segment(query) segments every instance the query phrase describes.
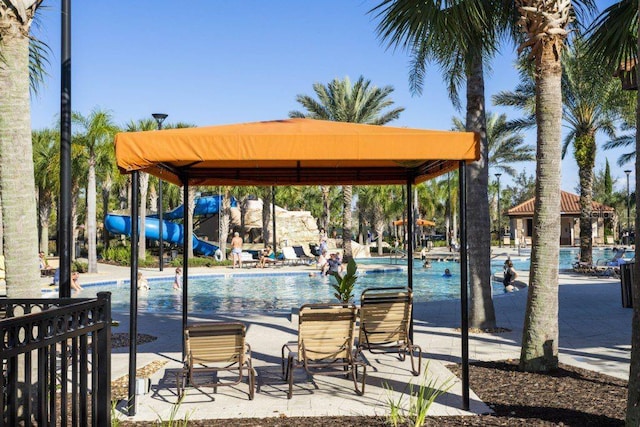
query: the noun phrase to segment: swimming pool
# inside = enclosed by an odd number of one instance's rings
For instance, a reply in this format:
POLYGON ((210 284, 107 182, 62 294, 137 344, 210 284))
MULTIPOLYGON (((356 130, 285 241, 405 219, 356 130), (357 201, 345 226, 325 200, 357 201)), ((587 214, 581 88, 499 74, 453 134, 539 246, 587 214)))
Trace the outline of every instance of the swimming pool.
MULTIPOLYGON (((318 275, 310 276, 308 271, 298 273, 278 274, 278 273, 251 275, 246 274, 197 276, 190 278, 188 310, 193 314, 266 312, 283 310, 288 311, 305 303, 328 302, 336 302, 332 285, 335 283, 333 278, 318 275)), ((458 299, 459 295, 459 264, 454 262, 434 262, 432 269, 414 268, 414 301, 419 302, 458 299), (446 278, 442 276, 447 267, 452 273, 452 277, 446 278)), ((177 314, 181 312, 182 293, 172 290, 172 279, 159 280, 152 277, 149 281, 150 290, 138 292, 138 302, 139 312, 177 314)), ((372 272, 361 274, 356 283, 355 296, 358 304, 361 292, 368 287, 406 286, 407 282, 406 270, 391 266, 395 271, 387 269, 383 272, 372 272)), ((96 294, 101 291, 110 291, 112 295, 112 311, 117 312, 128 312, 130 292, 128 282, 117 285, 84 286, 83 296, 96 294)), ((494 294, 505 293, 502 284, 494 282, 494 294)))
MULTIPOLYGON (((297 273, 268 273, 253 275, 238 273, 233 275, 215 274, 190 278, 188 311, 195 314, 228 313, 242 313, 289 310, 307 303, 336 301, 332 285, 335 279, 318 275, 309 276, 309 270, 297 273)), ((433 262, 430 269, 424 269, 417 259, 414 263, 414 301, 419 302, 459 299, 460 264, 456 262, 433 262), (442 277, 446 268, 451 270, 452 277, 442 277)), ((172 279, 149 278, 150 290, 139 292, 138 302, 139 312, 181 314, 182 293, 172 290, 172 279)), ((406 262, 389 266, 389 257, 358 260, 361 264, 387 264, 385 271, 361 274, 356 283, 355 296, 358 304, 361 292, 369 287, 407 286, 406 262)), ((117 285, 85 286, 82 296, 93 295, 101 291, 110 291, 112 295, 112 311, 117 312, 129 312, 129 283, 117 285)), ((560 268, 570 268, 578 253, 578 249, 561 249, 560 268)), ((529 270, 529 259, 524 257, 513 257, 515 268, 520 271, 529 270)), ((492 273, 502 274, 503 259, 492 260, 492 273)), ((612 251, 594 249, 594 259, 607 258, 612 251)), ((494 295, 504 294, 503 284, 493 281, 492 286, 494 295)))

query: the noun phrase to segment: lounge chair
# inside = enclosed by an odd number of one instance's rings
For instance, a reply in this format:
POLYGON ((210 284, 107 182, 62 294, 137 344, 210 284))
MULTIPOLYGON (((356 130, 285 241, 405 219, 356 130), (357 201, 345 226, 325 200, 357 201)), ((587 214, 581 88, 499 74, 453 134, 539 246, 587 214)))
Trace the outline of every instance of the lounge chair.
POLYGON ((282 247, 282 253, 284 261, 285 262, 291 264, 298 264, 304 261, 297 256, 297 255, 293 247, 282 247))
POLYGON ((412 344, 409 335, 409 330, 412 306, 412 292, 406 287, 391 287, 389 288, 368 288, 362 292, 360 300, 361 305, 360 312, 360 329, 358 345, 358 352, 366 349, 372 352, 376 350, 384 351, 397 350, 400 360, 404 360, 407 354, 411 357, 412 374, 418 376, 421 370, 422 354, 421 348, 417 345, 412 344), (414 352, 417 352, 418 359, 417 370, 415 366, 414 352))
POLYGON ((204 386, 212 386, 215 394, 218 386, 231 386, 239 384, 245 375, 248 376, 249 394, 249 400, 253 399, 256 386, 256 372, 252 366, 250 345, 245 342, 246 329, 244 324, 237 322, 222 323, 216 322, 188 325, 185 334, 185 345, 186 353, 183 369, 177 374, 177 381, 178 399, 182 398, 184 391, 187 386, 199 387, 204 386), (226 380, 218 377, 218 372, 237 372, 237 378, 226 380))
POLYGON ((315 259, 315 258, 305 253, 304 248, 301 246, 294 246, 292 247, 298 259, 303 262, 307 264, 308 264, 312 263, 315 259))
POLYGON ((259 260, 254 258, 253 254, 249 252, 243 251, 240 255, 241 265, 246 264, 257 264, 259 260))
POLYGON ((288 399, 292 398, 294 369, 302 367, 311 377, 315 374, 322 375, 344 375, 351 376, 356 393, 361 396, 364 392, 366 377, 366 364, 359 356, 354 349, 355 327, 357 312, 355 305, 351 304, 305 304, 300 308, 299 315, 298 338, 297 342, 287 343, 282 348, 282 367, 284 376, 288 383, 288 399), (362 367, 361 380, 361 388, 358 387, 358 367, 362 367), (285 351, 288 352, 285 365, 285 351))

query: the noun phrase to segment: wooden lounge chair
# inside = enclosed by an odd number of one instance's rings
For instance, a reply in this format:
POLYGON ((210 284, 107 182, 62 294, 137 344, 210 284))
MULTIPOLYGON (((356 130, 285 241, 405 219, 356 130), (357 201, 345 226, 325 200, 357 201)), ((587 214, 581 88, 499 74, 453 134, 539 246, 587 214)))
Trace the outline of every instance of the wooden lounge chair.
POLYGON ((344 375, 351 376, 357 395, 363 395, 366 378, 366 363, 358 357, 354 349, 355 327, 357 312, 355 305, 351 304, 305 304, 300 308, 299 317, 298 341, 285 344, 282 348, 282 369, 288 384, 288 398, 292 398, 293 380, 293 372, 295 368, 303 367, 308 375, 344 375), (361 380, 361 388, 358 387, 358 367, 362 367, 361 380), (285 366, 285 350, 288 353, 285 366))
POLYGON ((360 301, 361 305, 360 312, 360 329, 358 347, 359 352, 366 349, 374 353, 374 350, 387 351, 394 349, 398 351, 400 360, 404 360, 407 353, 410 357, 413 376, 419 375, 421 370, 422 354, 421 348, 417 345, 412 344, 409 335, 409 330, 412 306, 412 292, 406 287, 391 287, 389 288, 368 288, 362 292, 360 301), (414 352, 417 352, 418 359, 417 370, 415 366, 414 352))
POLYGON ((251 348, 245 341, 246 329, 244 324, 237 322, 222 323, 212 322, 189 325, 185 332, 185 344, 186 354, 182 371, 178 373, 177 380, 178 398, 181 398, 187 386, 199 387, 204 386, 212 386, 215 394, 218 386, 231 386, 239 384, 245 375, 248 375, 249 399, 253 399, 256 386, 256 374, 251 362, 251 348), (218 372, 236 372, 238 377, 227 380, 218 377, 218 372))

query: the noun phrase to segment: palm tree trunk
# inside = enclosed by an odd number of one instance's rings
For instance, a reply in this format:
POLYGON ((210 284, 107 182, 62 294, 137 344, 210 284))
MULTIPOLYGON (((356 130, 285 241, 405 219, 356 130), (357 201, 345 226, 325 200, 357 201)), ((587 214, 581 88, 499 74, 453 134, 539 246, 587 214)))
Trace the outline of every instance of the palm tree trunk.
MULTIPOLYGON (((220 248, 224 259, 226 259, 226 253, 227 241, 229 234, 230 229, 231 213, 231 200, 228 186, 223 188, 224 196, 222 200, 220 212, 220 223, 219 230, 220 248)), ((276 249, 274 247, 274 252, 276 249)))
POLYGON ((38 199, 39 201, 38 205, 39 213, 40 237, 40 251, 42 251, 48 255, 49 251, 48 242, 49 244, 49 220, 52 208, 52 198, 50 192, 41 189, 40 194, 38 199))
POLYGON ((378 255, 383 255, 383 235, 384 231, 385 223, 383 219, 378 220, 374 221, 375 231, 377 235, 377 246, 378 252, 377 250, 378 255))
POLYGON ((331 211, 330 206, 330 186, 321 186, 322 199, 323 207, 323 214, 321 220, 320 228, 327 230, 330 222, 330 215, 331 211))
POLYGON ((271 193, 271 187, 263 187, 262 190, 263 194, 262 221, 262 231, 263 241, 266 247, 271 240, 271 233, 270 229, 272 221, 271 212, 271 206, 272 202, 271 193))
POLYGON ((89 160, 89 167, 87 191, 87 230, 88 252, 88 273, 98 273, 97 262, 97 240, 96 207, 97 203, 96 190, 96 181, 95 158, 92 156, 89 160))
POLYGON ((346 184, 343 188, 343 237, 343 257, 346 262, 353 257, 352 252, 352 247, 351 243, 352 239, 352 212, 351 208, 352 200, 352 186, 346 184))
POLYGON ((39 263, 35 253, 38 247, 37 219, 35 195, 36 194, 32 151, 31 136, 29 78, 29 37, 23 31, 23 26, 9 16, 3 19, 16 22, 0 26, 2 38, 2 65, 0 69, 0 132, 0 186, 2 190, 3 232, 3 251, 5 258, 7 297, 14 298, 41 297, 39 263))
MULTIPOLYGON (((105 221, 106 216, 109 212, 109 202, 111 191, 112 185, 112 181, 110 177, 106 177, 106 178, 102 180, 102 187, 101 187, 103 210, 103 225, 105 221)), ((103 248, 106 249, 109 247, 109 233, 105 226, 103 228, 103 248)))
POLYGON ((592 204, 593 170, 595 163, 595 156, 596 148, 594 135, 582 135, 577 138, 575 143, 576 151, 575 155, 579 168, 580 196, 580 261, 592 264, 592 248, 593 244, 592 233, 592 204))
MULTIPOLYGON (((634 265, 634 279, 632 286, 633 305, 631 350, 626 417, 626 426, 635 426, 640 425, 640 262, 636 261, 634 265)), ((638 190, 638 183, 640 179, 640 132, 636 132, 635 163, 635 202, 636 206, 635 221, 635 236, 640 236, 640 210, 636 208, 640 205, 640 193, 638 190)), ((640 123, 640 96, 637 96, 636 115, 636 129, 640 123)), ((636 58, 640 58, 640 28, 639 26, 637 39, 638 43, 636 58)), ((635 256, 636 260, 640 260, 640 245, 635 244, 635 256)), ((636 67, 636 77, 640 77, 640 67, 636 67)), ((640 2, 638 5, 638 12, 640 15, 640 2)))
POLYGON ((488 148, 486 128, 483 69, 481 56, 477 54, 470 74, 467 79, 467 109, 466 126, 467 130, 479 133, 481 137, 480 157, 478 161, 467 164, 468 182, 467 186, 468 204, 473 207, 474 214, 467 216, 468 234, 474 237, 468 240, 470 293, 471 305, 469 323, 471 328, 494 328, 496 324, 495 312, 492 299, 492 291, 490 261, 491 251, 490 218, 487 189, 488 185, 488 148))
POLYGON ((74 262, 79 255, 76 250, 78 239, 78 215, 77 213, 78 209, 77 196, 78 192, 76 191, 72 193, 76 195, 73 199, 72 204, 71 220, 72 220, 71 226, 72 228, 72 235, 71 256, 71 260, 74 262))
POLYGON ((527 371, 546 371, 556 368, 558 363, 558 269, 560 221, 561 131, 562 109, 560 54, 555 43, 545 42, 537 59, 536 72, 537 161, 532 256, 531 254, 530 282, 521 349, 520 368, 527 371))

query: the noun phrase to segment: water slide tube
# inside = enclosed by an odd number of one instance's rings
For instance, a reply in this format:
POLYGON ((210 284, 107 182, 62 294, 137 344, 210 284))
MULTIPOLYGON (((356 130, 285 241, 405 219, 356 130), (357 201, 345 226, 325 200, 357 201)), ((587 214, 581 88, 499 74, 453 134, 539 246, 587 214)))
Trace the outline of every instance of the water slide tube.
MULTIPOLYGON (((130 236, 131 232, 131 220, 130 216, 112 214, 108 214, 104 221, 104 225, 109 232, 115 234, 122 234, 130 236)), ((163 220, 163 224, 162 228, 164 241, 179 245, 183 245, 184 231, 183 225, 172 222, 163 220)), ((219 247, 206 241, 199 239, 195 234, 192 236, 193 242, 193 250, 206 256, 215 256, 219 251, 219 247)), ((145 226, 145 238, 159 241, 159 219, 151 217, 146 217, 145 226)))
MULTIPOLYGON (((222 195, 216 195, 214 196, 207 196, 196 198, 195 201, 194 216, 210 215, 218 213, 223 197, 222 195)), ((174 219, 183 219, 183 205, 181 205, 171 211, 163 213, 163 219, 173 220, 174 219)), ((236 207, 237 203, 236 199, 232 197, 231 200, 231 207, 236 207)), ((157 217, 157 215, 151 215, 150 217, 157 217)))

